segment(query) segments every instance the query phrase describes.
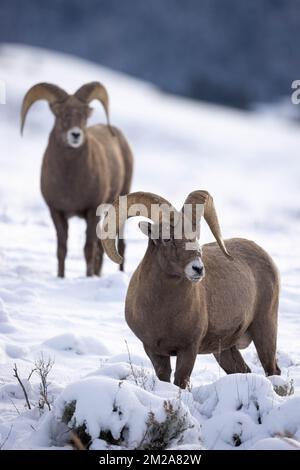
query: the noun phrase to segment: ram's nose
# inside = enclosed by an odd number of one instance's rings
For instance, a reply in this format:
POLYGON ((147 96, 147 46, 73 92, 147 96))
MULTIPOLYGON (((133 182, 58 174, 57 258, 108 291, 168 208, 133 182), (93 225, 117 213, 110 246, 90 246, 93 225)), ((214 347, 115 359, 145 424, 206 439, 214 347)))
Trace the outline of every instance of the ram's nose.
POLYGON ((192 265, 192 268, 196 274, 197 275, 202 276, 204 270, 204 266, 192 265))
POLYGON ((74 148, 81 146, 84 140, 84 134, 82 130, 78 127, 74 127, 70 129, 69 129, 67 133, 67 140, 69 145, 74 148))
POLYGON ((185 274, 188 279, 193 282, 197 282, 201 280, 204 276, 205 275, 205 271, 203 263, 201 259, 197 258, 188 263, 185 269, 185 274))
POLYGON ((75 131, 71 132, 72 137, 76 140, 80 137, 80 133, 78 132, 73 132, 75 131))

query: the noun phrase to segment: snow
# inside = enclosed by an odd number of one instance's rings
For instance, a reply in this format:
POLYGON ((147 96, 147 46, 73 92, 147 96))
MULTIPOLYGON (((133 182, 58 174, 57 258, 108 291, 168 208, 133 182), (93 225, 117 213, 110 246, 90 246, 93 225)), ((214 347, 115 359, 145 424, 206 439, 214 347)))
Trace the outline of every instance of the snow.
POLYGON ((300 450, 299 442, 289 438, 267 438, 261 440, 250 449, 252 450, 300 450))
MULTIPOLYGON (((5 45, 0 48, 1 77, 6 83, 7 105, 1 105, 0 205, 0 445, 5 449, 38 448, 66 448, 64 424, 60 421, 64 403, 76 400, 75 422, 86 424, 93 439, 92 447, 99 449, 109 445, 99 437, 101 430, 110 431, 116 440, 126 435, 120 446, 134 447, 144 434, 151 411, 162 424, 166 418, 164 402, 172 402, 187 417, 188 429, 181 432, 181 439, 173 439, 168 427, 169 448, 196 449, 283 449, 300 447, 300 383, 299 318, 300 285, 299 274, 300 196, 299 129, 296 123, 277 118, 267 113, 245 113, 164 95, 150 85, 84 61, 64 55, 27 47, 5 45), (255 240, 271 253, 281 272, 282 285, 279 316, 278 359, 282 372, 281 378, 265 378, 255 350, 252 345, 242 353, 254 374, 226 376, 211 356, 198 356, 192 375, 192 390, 179 393, 175 385, 159 382, 140 342, 129 329, 124 319, 124 301, 129 280, 146 247, 146 240, 137 228, 137 220, 128 221, 126 273, 119 273, 116 266, 106 258, 102 278, 86 279, 83 252, 85 226, 81 220, 71 220, 66 280, 56 279, 55 232, 39 190, 39 178, 42 155, 53 119, 46 103, 35 103, 28 116, 23 139, 19 134, 19 113, 21 101, 26 90, 38 81, 54 82, 70 91, 91 80, 104 81, 110 93, 112 122, 123 130, 135 152, 135 168, 133 189, 156 192, 180 207, 189 192, 196 189, 206 189, 213 193, 225 237, 240 236, 255 240), (40 398, 39 376, 35 373, 27 378, 41 354, 56 361, 49 375, 49 397, 53 411, 40 410, 37 405, 40 398), (12 372, 15 362, 27 391, 33 409, 26 409, 23 393, 12 372), (113 413, 115 399, 122 410, 122 418, 113 413), (279 396, 273 389, 285 389, 287 396, 279 396)), ((202 243, 213 239, 204 223, 201 232, 202 243)), ((103 120, 103 111, 97 106, 91 122, 103 120)))
POLYGON ((197 408, 198 412, 208 418, 203 425, 204 445, 210 449, 221 449, 232 448, 232 444, 247 449, 251 448, 251 444, 260 439, 278 435, 283 436, 292 435, 299 439, 300 427, 300 397, 294 397, 287 400, 280 397, 274 392, 271 381, 257 374, 236 374, 226 376, 211 384, 197 387, 193 391, 194 400, 199 404, 197 408))
POLYGON ((97 355, 107 355, 108 351, 101 343, 101 342, 92 337, 78 336, 71 334, 64 334, 51 338, 44 342, 44 347, 50 348, 54 350, 75 352, 75 354, 82 355, 86 354, 97 355))

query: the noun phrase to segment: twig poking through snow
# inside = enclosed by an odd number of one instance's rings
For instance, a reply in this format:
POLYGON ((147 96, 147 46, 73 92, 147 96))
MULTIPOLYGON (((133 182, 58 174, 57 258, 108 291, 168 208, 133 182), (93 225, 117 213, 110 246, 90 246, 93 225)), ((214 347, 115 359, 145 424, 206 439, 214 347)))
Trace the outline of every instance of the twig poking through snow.
POLYGON ((13 425, 11 425, 10 429, 6 437, 2 443, 0 443, 0 449, 1 451, 8 440, 10 436, 12 431, 13 425))
POLYGON ((36 372, 37 369, 35 368, 33 368, 30 373, 27 380, 29 381, 27 382, 29 382, 34 372, 36 372))
POLYGON ((139 384, 134 370, 132 361, 128 344, 127 340, 125 340, 126 348, 127 348, 128 358, 129 363, 134 380, 136 385, 139 386, 139 384))
POLYGON ((9 399, 10 401, 17 412, 18 415, 20 415, 20 412, 17 407, 13 400, 10 398, 9 399))
POLYGON ((14 376, 18 381, 21 387, 25 397, 26 403, 28 407, 29 410, 31 410, 31 406, 29 400, 27 392, 18 374, 17 366, 18 365, 14 364, 14 370, 13 368, 14 374, 14 376))
POLYGON ((49 357, 46 362, 42 353, 40 357, 35 363, 35 371, 39 376, 41 381, 40 388, 40 395, 39 406, 42 410, 46 404, 50 412, 51 408, 48 396, 48 388, 50 384, 48 381, 48 376, 54 364, 54 360, 49 357))

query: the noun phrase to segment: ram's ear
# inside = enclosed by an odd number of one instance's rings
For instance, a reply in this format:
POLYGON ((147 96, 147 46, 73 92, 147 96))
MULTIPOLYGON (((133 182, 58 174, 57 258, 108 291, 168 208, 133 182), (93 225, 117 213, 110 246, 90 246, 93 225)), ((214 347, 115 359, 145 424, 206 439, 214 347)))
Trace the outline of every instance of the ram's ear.
POLYGON ((157 243, 159 237, 159 233, 158 226, 149 222, 144 221, 140 221, 138 225, 143 234, 147 236, 148 238, 152 240, 154 244, 158 244, 157 243))

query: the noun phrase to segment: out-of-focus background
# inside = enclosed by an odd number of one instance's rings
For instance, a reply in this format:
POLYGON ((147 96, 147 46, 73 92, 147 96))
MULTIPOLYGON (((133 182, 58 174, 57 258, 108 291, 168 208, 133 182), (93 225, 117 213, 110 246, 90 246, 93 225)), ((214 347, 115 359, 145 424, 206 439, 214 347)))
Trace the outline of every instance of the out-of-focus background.
POLYGON ((197 99, 246 109, 265 102, 277 103, 290 94, 290 83, 298 76, 300 65, 299 42, 300 20, 300 4, 298 0, 253 0, 249 1, 223 0, 154 0, 150 1, 132 0, 121 2, 117 0, 31 0, 26 2, 19 0, 2 0, 0 8, 0 42, 12 42, 44 47, 69 53, 101 64, 153 83, 165 91, 197 99))

